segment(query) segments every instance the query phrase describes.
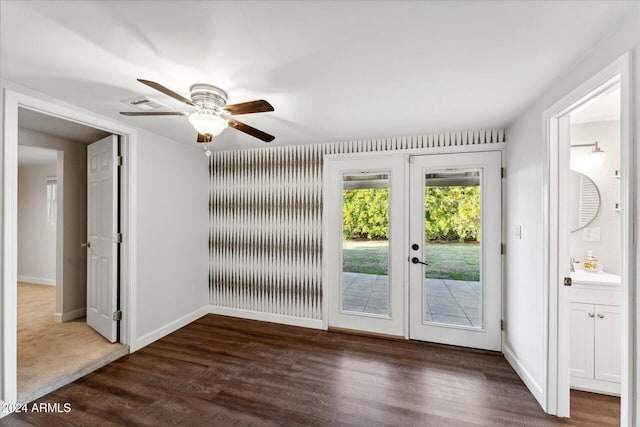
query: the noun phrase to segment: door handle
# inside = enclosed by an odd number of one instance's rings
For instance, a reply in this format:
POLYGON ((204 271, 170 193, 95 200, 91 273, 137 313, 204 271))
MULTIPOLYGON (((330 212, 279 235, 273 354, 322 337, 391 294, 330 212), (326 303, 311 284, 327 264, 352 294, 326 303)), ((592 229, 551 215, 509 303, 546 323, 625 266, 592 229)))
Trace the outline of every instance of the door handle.
POLYGON ((413 257, 411 260, 412 263, 415 264, 419 264, 428 265, 428 263, 421 261, 416 257, 413 257))
POLYGON ((81 247, 88 248, 92 247, 91 246, 90 241, 88 242, 81 242, 81 247))
POLYGON ((589 317, 593 318, 594 317, 594 313, 589 312, 588 315, 589 317))
POLYGON ((602 318, 601 319, 605 317, 604 315, 599 313, 598 315, 597 313, 598 318, 602 318))

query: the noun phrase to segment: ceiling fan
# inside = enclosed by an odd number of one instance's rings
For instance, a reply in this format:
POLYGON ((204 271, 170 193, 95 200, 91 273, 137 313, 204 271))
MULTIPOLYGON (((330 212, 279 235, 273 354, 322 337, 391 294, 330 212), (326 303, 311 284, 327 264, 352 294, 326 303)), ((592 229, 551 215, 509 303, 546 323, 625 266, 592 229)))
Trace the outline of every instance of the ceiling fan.
POLYGON ((158 91, 190 106, 197 108, 197 112, 119 112, 126 116, 188 116, 188 120, 194 127, 198 133, 197 142, 204 143, 211 142, 214 136, 218 135, 227 127, 233 128, 266 142, 271 142, 275 137, 239 121, 230 116, 253 113, 274 111, 273 106, 264 100, 258 100, 230 105, 226 105, 228 96, 225 91, 215 86, 206 84, 195 84, 191 86, 190 91, 191 100, 155 82, 142 79, 136 79, 140 82, 158 91))

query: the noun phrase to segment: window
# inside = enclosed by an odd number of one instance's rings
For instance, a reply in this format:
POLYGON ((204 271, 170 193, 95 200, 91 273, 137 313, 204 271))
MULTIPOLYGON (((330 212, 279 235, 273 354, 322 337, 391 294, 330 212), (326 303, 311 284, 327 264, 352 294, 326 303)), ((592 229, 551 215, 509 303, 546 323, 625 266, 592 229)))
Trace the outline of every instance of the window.
POLYGON ((48 224, 55 225, 57 220, 57 178, 51 178, 47 178, 46 184, 47 198, 47 220, 48 224))

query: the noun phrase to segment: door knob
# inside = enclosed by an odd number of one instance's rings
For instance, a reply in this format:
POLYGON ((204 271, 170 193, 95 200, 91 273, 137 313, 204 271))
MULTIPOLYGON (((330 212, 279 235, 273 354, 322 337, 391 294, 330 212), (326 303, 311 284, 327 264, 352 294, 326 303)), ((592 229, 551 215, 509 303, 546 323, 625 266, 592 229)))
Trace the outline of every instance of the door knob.
POLYGON ((88 242, 81 242, 81 247, 90 248, 91 246, 90 241, 88 242))
POLYGON ((421 261, 416 257, 413 257, 411 260, 412 263, 415 264, 419 264, 428 265, 428 263, 421 261))
POLYGON ((419 249, 419 245, 417 243, 413 243, 411 247, 414 251, 419 249))

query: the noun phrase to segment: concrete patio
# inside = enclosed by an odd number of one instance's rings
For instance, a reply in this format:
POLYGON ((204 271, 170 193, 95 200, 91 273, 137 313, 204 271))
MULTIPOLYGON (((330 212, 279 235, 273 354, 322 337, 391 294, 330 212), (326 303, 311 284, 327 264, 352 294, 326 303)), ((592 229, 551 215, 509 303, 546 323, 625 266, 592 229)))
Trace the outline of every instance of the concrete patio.
MULTIPOLYGON (((464 281, 444 279, 425 279, 426 300, 424 317, 425 321, 464 326, 475 327, 481 327, 481 290, 480 283, 475 281, 464 281)), ((388 314, 388 277, 384 275, 379 275, 344 272, 343 277, 343 310, 373 314, 388 314)))

